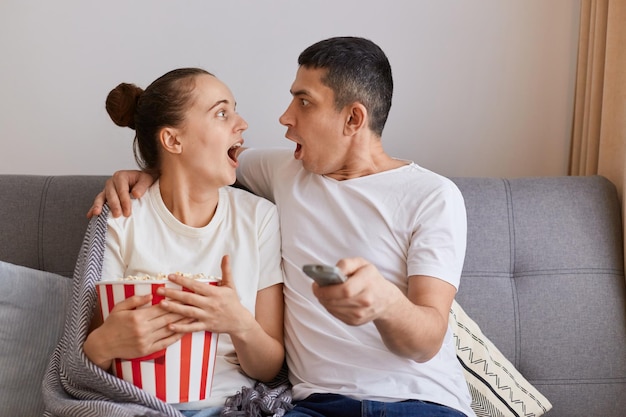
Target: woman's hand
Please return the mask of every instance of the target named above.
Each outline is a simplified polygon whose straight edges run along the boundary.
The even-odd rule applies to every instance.
[[[169,326],[170,330],[182,333],[201,331],[206,331],[218,333],[227,333],[233,336],[246,332],[256,325],[254,317],[240,302],[233,280],[228,256],[223,256],[222,261],[222,279],[218,286],[211,285],[175,274],[168,275],[169,280],[192,291],[191,292],[164,287],[158,288],[158,294],[167,297],[159,304],[169,312],[194,319],[193,322],[181,323],[173,323]]]
[[[256,307],[254,315],[241,304],[233,280],[228,256],[224,256],[221,263],[222,275],[221,285],[214,286],[177,276],[168,276],[171,280],[195,292],[191,293],[179,290],[164,288],[158,290],[161,294],[172,299],[161,301],[162,307],[168,311],[196,320],[192,322],[180,322],[169,325],[170,330],[178,332],[188,332],[202,330],[229,334],[236,352],[242,370],[252,378],[267,382],[274,378],[279,371],[284,361],[283,330],[283,304],[282,283],[257,291]]]
[[[100,367],[107,370],[111,367],[112,360],[116,358],[127,359],[132,359],[148,355],[164,349],[181,338],[183,334],[171,330],[168,326],[176,322],[184,323],[190,321],[180,315],[166,311],[157,304],[144,308],[140,308],[151,302],[152,294],[133,296],[115,305],[108,317],[103,323],[89,334],[84,344],[84,352],[90,360]]]

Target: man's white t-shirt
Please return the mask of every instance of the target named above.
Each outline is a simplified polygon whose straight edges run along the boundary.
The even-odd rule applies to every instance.
[[[180,222],[169,211],[162,200],[158,180],[141,199],[133,200],[131,217],[109,218],[102,279],[112,279],[133,275],[168,273],[179,271],[185,273],[202,273],[206,275],[221,276],[221,257],[226,254],[230,255],[230,263],[237,292],[242,304],[254,315],[255,311],[256,296],[258,291],[284,281],[281,266],[279,225],[276,207],[268,201],[245,191],[230,187],[224,187],[219,189],[219,201],[214,216],[208,225],[198,228],[188,226]],[[255,382],[241,372],[229,334],[220,334],[219,338],[211,398],[197,402],[182,403],[175,406],[180,409],[200,409],[211,406],[223,406],[227,396],[233,395],[244,386],[252,387]]]
[[[334,264],[343,257],[361,257],[373,263],[384,277],[395,284],[406,294],[409,275],[426,275],[439,278],[458,288],[466,247],[466,213],[462,195],[452,181],[409,162],[400,168],[358,178],[341,181],[308,172],[289,150],[265,149],[249,149],[240,155],[237,176],[240,182],[254,192],[274,202],[278,208],[281,226],[283,264],[285,275],[285,339],[290,377],[295,400],[303,399],[314,393],[335,393],[361,400],[393,401],[416,399],[433,402],[455,408],[472,417],[471,398],[455,351],[450,328],[445,336],[442,348],[431,360],[421,363],[391,353],[385,346],[374,323],[350,327],[329,314],[312,293],[312,281],[301,271],[302,265],[313,263]]]

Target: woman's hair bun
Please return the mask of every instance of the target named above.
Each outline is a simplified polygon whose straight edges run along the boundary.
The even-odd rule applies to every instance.
[[[106,101],[106,109],[109,115],[115,124],[122,127],[128,127],[135,130],[135,124],[134,117],[137,104],[139,97],[143,93],[143,89],[133,84],[121,83],[108,94]]]

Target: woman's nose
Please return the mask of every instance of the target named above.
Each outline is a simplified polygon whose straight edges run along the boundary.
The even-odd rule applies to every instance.
[[[248,124],[244,118],[240,116],[239,115],[240,120],[237,126],[237,130],[240,131],[244,131],[248,129]]]

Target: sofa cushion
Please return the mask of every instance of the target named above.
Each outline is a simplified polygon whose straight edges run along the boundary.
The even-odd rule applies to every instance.
[[[43,411],[41,385],[49,357],[53,351],[62,333],[66,312],[71,293],[71,279],[45,271],[37,270],[0,261],[0,309],[2,313],[0,324],[0,407],[3,415],[25,415],[32,416],[41,415]]]
[[[531,385],[482,332],[479,327],[465,312],[459,304],[455,301],[452,306],[449,319],[453,331],[456,348],[457,356],[462,365],[464,373],[472,398],[472,408],[477,416],[501,417],[512,416],[541,416],[552,408],[551,404],[535,387]]]

